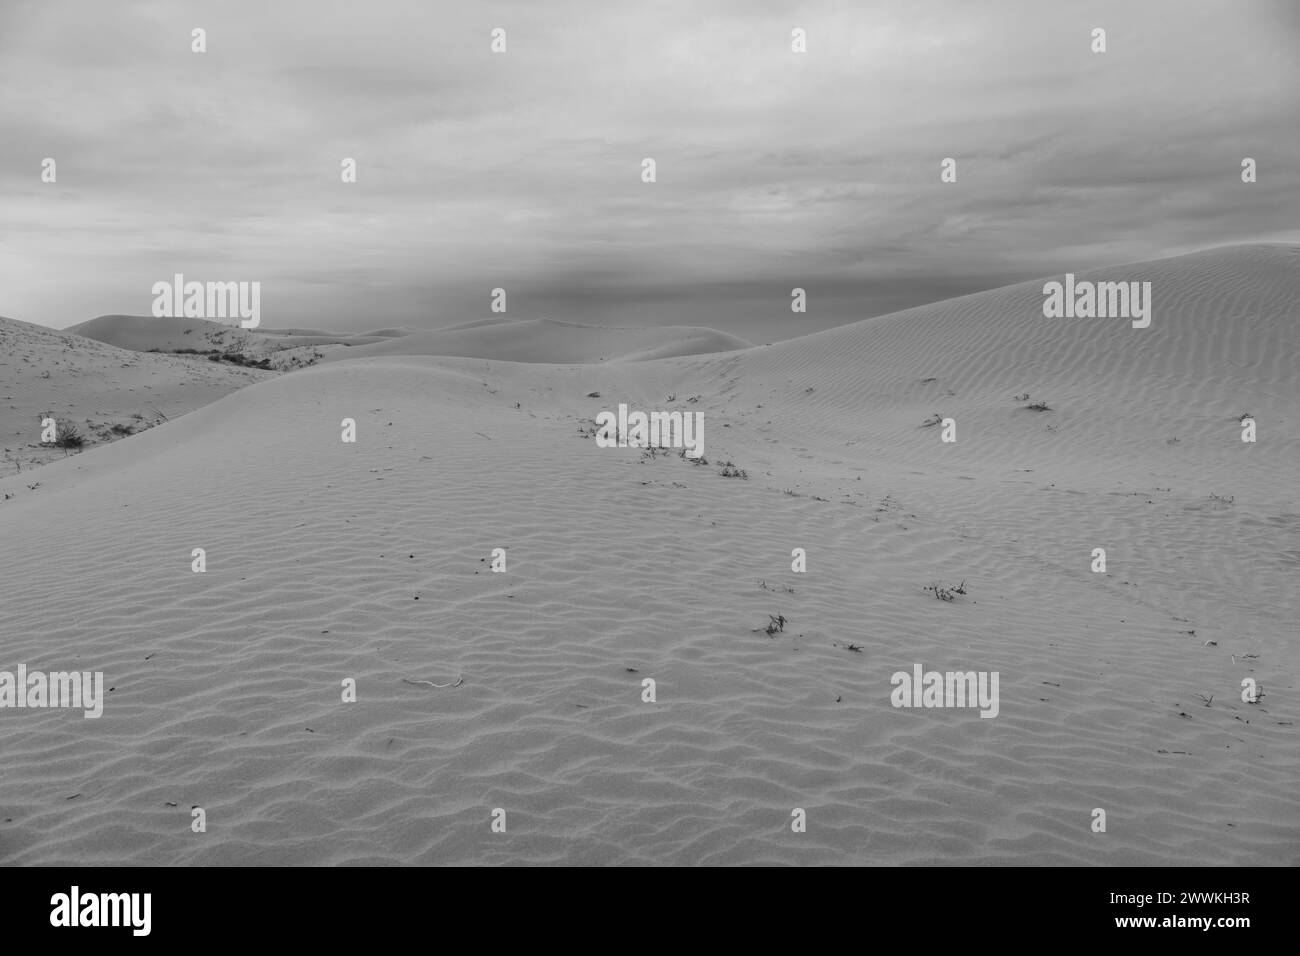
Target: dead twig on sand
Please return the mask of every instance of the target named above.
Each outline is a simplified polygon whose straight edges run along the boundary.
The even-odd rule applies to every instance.
[[[460,686],[464,681],[463,676],[458,676],[454,682],[441,684],[426,680],[403,678],[403,682],[414,685],[425,685],[436,688],[450,688]]]

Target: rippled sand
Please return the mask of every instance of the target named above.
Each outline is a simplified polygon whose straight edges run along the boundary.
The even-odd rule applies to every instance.
[[[1294,580],[1300,567],[1298,327],[1300,248],[1257,245],[1102,271],[1092,278],[1153,280],[1154,322],[1042,318],[1041,281],[978,294],[763,348],[652,361],[560,366],[409,355],[344,360],[259,382],[160,427],[38,470],[0,480],[1,668],[102,670],[111,692],[100,720],[65,711],[0,710],[0,861],[10,864],[738,864],[1294,864],[1300,861]],[[630,449],[601,449],[578,429],[617,403],[704,413],[706,466]],[[892,708],[890,674],[924,668],[1000,672],[1000,713]],[[957,419],[955,445],[920,424],[934,412]],[[966,580],[967,596],[945,604],[922,588]],[[1240,442],[1240,413],[1256,415],[1260,441]],[[1246,676],[1266,689],[1258,705],[1239,700]],[[1089,572],[1092,548],[1107,548],[1108,574]],[[358,443],[340,442],[342,418],[357,419]],[[791,549],[807,549],[808,573],[791,573]],[[507,573],[487,569],[495,547],[508,549]],[[207,833],[191,833],[191,806],[207,811]],[[807,833],[791,832],[791,809],[807,810]],[[788,618],[784,633],[765,634],[768,613]],[[195,547],[207,549],[207,572],[190,571]],[[1096,807],[1107,810],[1107,832],[1089,829]],[[491,832],[493,808],[505,810],[506,833]],[[345,678],[356,680],[357,702],[340,700]],[[656,681],[656,703],[642,702],[643,679]],[[1026,411],[1024,391],[1052,411]],[[729,459],[749,478],[721,477]]]

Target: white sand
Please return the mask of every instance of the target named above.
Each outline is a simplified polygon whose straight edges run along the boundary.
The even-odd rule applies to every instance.
[[[1251,246],[1096,272],[1091,278],[1153,280],[1156,306],[1151,328],[1133,331],[1125,319],[1043,319],[1041,281],[969,296],[763,348],[652,361],[560,366],[401,354],[334,362],[261,382],[148,432],[40,469],[35,492],[18,476],[0,479],[0,500],[1,668],[102,670],[113,691],[98,721],[65,711],[0,712],[0,859],[7,863],[869,863],[1294,864],[1300,861],[1294,581],[1299,567],[1300,247]],[[657,409],[671,393],[678,409],[705,413],[705,465],[598,446],[577,428],[617,402]],[[918,662],[928,668],[1000,671],[1001,714],[891,708],[889,676]],[[919,424],[935,411],[958,420],[956,445]],[[922,586],[965,579],[969,595],[949,605]],[[1256,415],[1259,443],[1240,442],[1239,413]],[[754,633],[771,612],[789,619],[784,635]],[[483,558],[508,547],[509,573],[490,574]],[[1239,701],[1244,676],[1266,688],[1258,705]],[[1091,548],[1108,549],[1109,574],[1089,572]],[[791,548],[808,549],[808,574],[790,573]],[[358,444],[339,442],[340,418],[358,421]],[[190,806],[206,808],[208,833],[190,832]],[[1053,411],[1033,413],[1011,398],[1026,391]],[[357,679],[359,703],[340,703],[342,678]],[[807,833],[790,832],[791,808],[808,810]],[[717,462],[731,459],[749,480],[721,478]],[[208,572],[190,572],[193,547],[207,548]],[[508,833],[490,832],[492,808],[507,810]],[[1092,808],[1107,809],[1107,833],[1090,832]],[[644,677],[658,681],[658,703],[640,701]],[[450,690],[404,683],[460,676]]]

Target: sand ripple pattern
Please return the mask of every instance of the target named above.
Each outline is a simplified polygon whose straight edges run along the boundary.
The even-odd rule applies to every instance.
[[[1,668],[102,670],[112,691],[99,721],[61,710],[0,713],[0,860],[7,864],[1200,864],[1245,865],[1300,863],[1293,583],[1300,560],[1300,507],[1277,477],[1297,462],[1295,368],[1280,357],[1295,305],[1249,285],[1256,261],[1221,265],[1242,287],[1225,299],[1223,277],[1191,268],[1145,339],[1022,318],[1035,298],[1019,286],[766,349],[599,368],[389,357],[340,362],[261,383],[152,431],[45,468],[36,492],[7,477],[0,490],[22,492],[0,507]],[[706,415],[709,466],[595,446],[577,426],[620,400],[661,407],[667,393]],[[1001,715],[891,708],[889,676],[913,665],[1001,672]],[[1253,410],[1274,434],[1258,447],[1236,445],[1232,411]],[[962,431],[951,449],[918,423],[931,411],[955,413]],[[956,605],[935,601],[921,587],[966,578],[970,596]],[[1036,417],[1008,399],[1025,388],[1051,401],[1056,418]],[[1237,699],[1241,677],[1257,677],[1268,695],[1256,706]],[[1110,574],[1088,573],[1089,550],[1108,547]],[[809,574],[790,573],[791,548],[808,548]],[[934,343],[962,327],[962,349],[936,354]],[[508,574],[487,570],[492,548],[508,548]],[[343,416],[358,419],[359,443],[338,441]],[[718,475],[724,457],[749,470],[747,482]],[[789,619],[784,634],[757,633],[771,612]],[[191,806],[207,810],[208,833],[190,832]],[[793,807],[808,810],[808,833],[790,832]],[[1090,832],[1092,808],[1107,809],[1108,833]],[[207,549],[207,573],[190,571],[192,548]],[[356,679],[358,703],[341,702],[341,680]],[[507,834],[490,832],[494,807],[507,811]],[[641,702],[642,679],[656,680],[658,702]]]

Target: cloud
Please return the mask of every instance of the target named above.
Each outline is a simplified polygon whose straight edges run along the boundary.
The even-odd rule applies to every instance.
[[[439,324],[484,316],[491,287],[508,287],[512,313],[698,322],[729,314],[740,332],[753,284],[774,276],[835,291],[836,313],[809,314],[814,325],[863,317],[914,296],[1138,258],[1251,239],[1298,238],[1297,21],[1284,2],[1103,2],[1090,5],[944,0],[903,4],[739,2],[434,4],[410,0],[183,3],[20,2],[0,8],[0,199],[5,212],[5,255],[0,257],[0,313],[62,327],[104,312],[147,312],[152,282],[171,275],[263,281],[268,325],[336,325]],[[1259,159],[1260,183],[1240,184],[1240,158]],[[957,158],[958,183],[939,183],[939,160]],[[489,30],[507,29],[509,53],[489,52]],[[1089,51],[1092,27],[1108,29],[1108,53]],[[40,183],[40,160],[58,160],[58,184]],[[190,53],[190,29],[207,29],[208,53]],[[342,157],[357,159],[359,182],[340,183]],[[808,54],[790,53],[790,30],[807,30]],[[658,182],[640,182],[640,161],[656,158]]]

